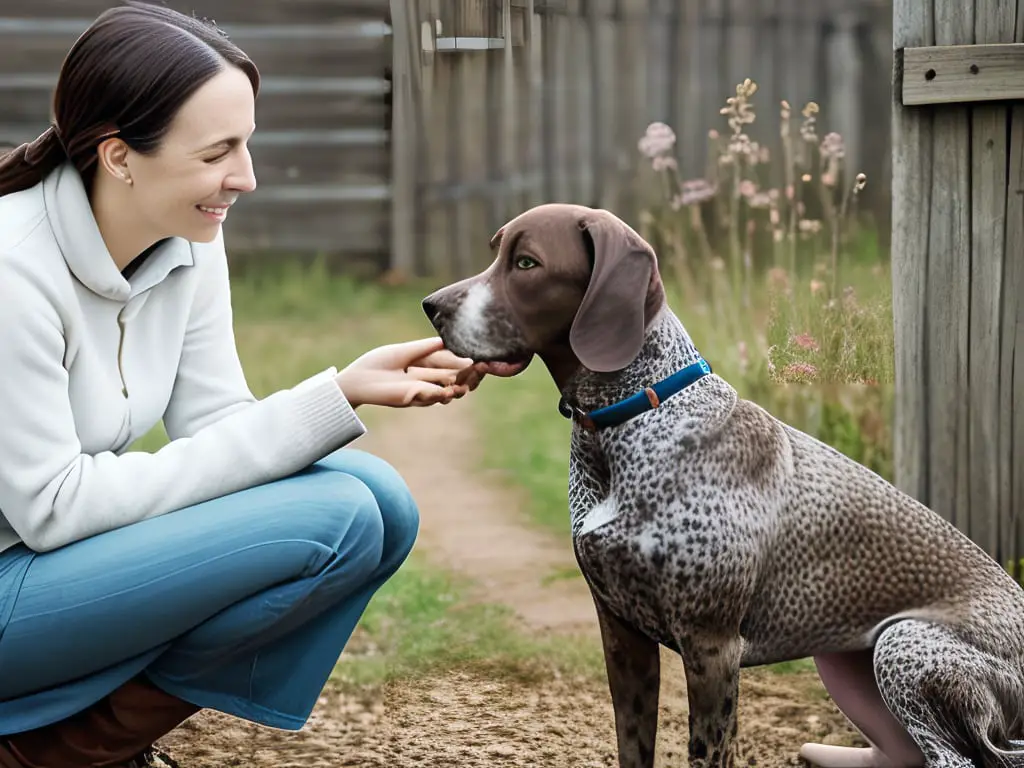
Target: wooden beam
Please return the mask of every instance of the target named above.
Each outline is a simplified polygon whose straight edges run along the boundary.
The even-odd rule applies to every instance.
[[[903,49],[902,105],[909,106],[994,101],[1024,101],[1024,43],[1006,43],[1002,44],[985,44],[908,47]]]

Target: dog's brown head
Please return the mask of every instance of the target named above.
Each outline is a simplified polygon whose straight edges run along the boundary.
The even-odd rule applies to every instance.
[[[633,361],[641,349],[647,324],[665,300],[653,248],[619,218],[604,210],[566,204],[546,204],[527,210],[501,227],[491,240],[491,249],[498,248],[495,260],[484,272],[434,292],[423,301],[424,310],[448,347],[456,354],[491,363],[490,373],[511,376],[523,370],[535,354],[543,356],[551,368],[551,359],[569,355],[589,370],[603,372],[620,370]]]

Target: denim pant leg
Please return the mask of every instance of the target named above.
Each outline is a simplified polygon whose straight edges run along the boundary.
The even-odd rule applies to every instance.
[[[150,679],[164,690],[201,706],[228,712],[262,724],[289,730],[299,730],[308,718],[345,645],[374,594],[400,568],[412,550],[419,530],[419,510],[399,473],[382,459],[360,450],[342,449],[313,466],[318,470],[340,472],[360,479],[374,496],[384,525],[381,562],[356,593],[284,636],[221,667],[196,675],[197,665],[189,663],[191,647],[199,633],[215,644],[222,622],[233,623],[234,617],[230,611],[208,623],[177,645],[147,670]]]
[[[401,564],[414,542],[419,517],[402,479],[383,461],[348,448],[297,475],[88,539],[48,553],[0,552],[0,559],[29,561],[20,579],[2,587],[15,589],[14,606],[0,639],[0,734],[43,726],[88,706],[139,671],[190,701],[271,726],[301,728],[371,595]]]

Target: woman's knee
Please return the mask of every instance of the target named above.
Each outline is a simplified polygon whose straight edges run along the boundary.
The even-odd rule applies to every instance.
[[[403,561],[411,550],[419,532],[419,509],[407,484],[398,471],[386,461],[372,454],[357,449],[345,448],[330,455],[316,465],[355,477],[367,487],[375,499],[382,521],[384,532],[383,561]]]
[[[323,547],[323,562],[314,567],[318,570],[331,562],[342,563],[345,571],[353,577],[367,577],[379,567],[384,554],[385,526],[375,495],[369,487],[357,478],[332,472],[323,472],[292,478],[296,485],[293,505],[281,514],[288,527],[289,535],[317,543]]]

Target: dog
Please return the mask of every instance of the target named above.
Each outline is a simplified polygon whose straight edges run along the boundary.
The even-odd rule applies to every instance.
[[[660,682],[659,646],[680,654],[689,704],[689,765],[728,766],[734,762],[740,668],[811,657],[831,698],[871,746],[860,748],[804,743],[798,755],[823,768],[862,766],[1024,766],[1024,591],[994,560],[954,526],[862,465],[745,400],[706,361],[667,302],[654,250],[638,233],[609,211],[571,204],[544,204],[527,210],[503,225],[489,242],[496,257],[485,271],[436,291],[422,300],[423,309],[449,350],[470,359],[482,375],[514,377],[539,356],[559,393],[558,410],[573,421],[569,460],[569,498],[574,554],[595,602],[613,708],[620,768],[653,768]]]

